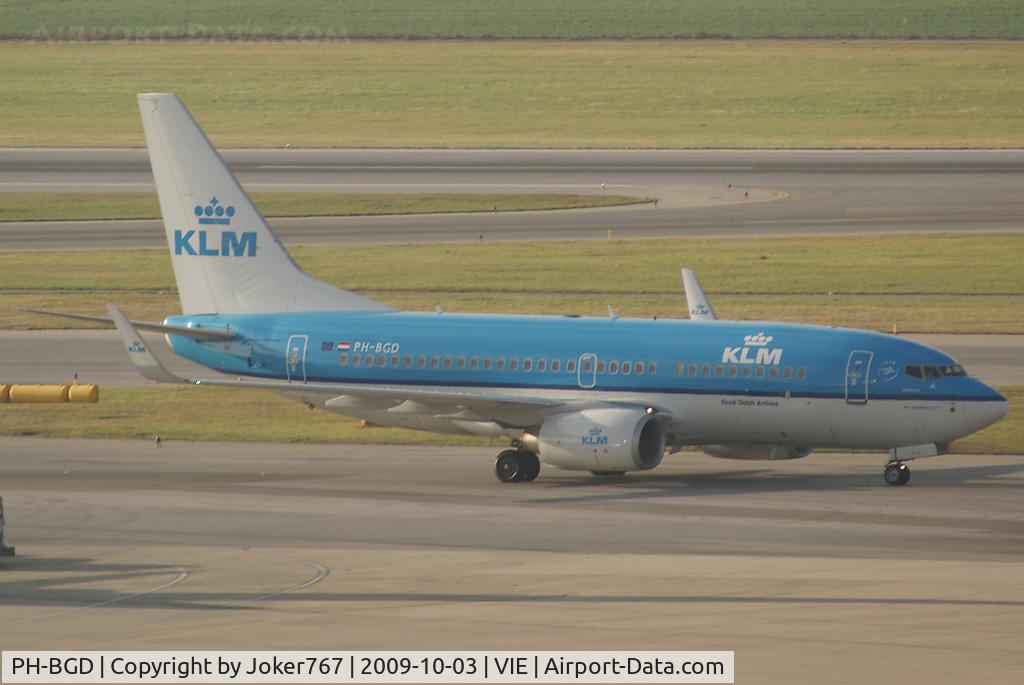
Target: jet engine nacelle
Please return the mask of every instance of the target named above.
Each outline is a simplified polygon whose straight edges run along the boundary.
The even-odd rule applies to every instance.
[[[537,435],[525,434],[522,441],[530,449],[536,451],[542,462],[565,469],[614,472],[652,469],[660,464],[664,455],[666,439],[664,427],[655,415],[638,408],[611,408],[592,409],[552,416],[544,421]]]
[[[765,444],[715,444],[702,446],[700,450],[711,456],[719,458],[750,460],[782,460],[803,458],[812,453],[810,448]]]

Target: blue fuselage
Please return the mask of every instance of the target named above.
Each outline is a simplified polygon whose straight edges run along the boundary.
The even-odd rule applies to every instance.
[[[981,381],[965,375],[954,360],[940,351],[899,337],[858,330],[778,323],[407,313],[305,313],[263,315],[172,316],[165,323],[229,329],[239,337],[230,343],[202,343],[180,336],[170,336],[174,352],[213,369],[233,375],[322,383],[337,382],[397,386],[470,388],[546,396],[595,396],[664,406],[676,416],[677,432],[694,441],[750,440],[818,445],[889,447],[924,442],[946,442],[979,429],[1006,414],[1006,399]]]

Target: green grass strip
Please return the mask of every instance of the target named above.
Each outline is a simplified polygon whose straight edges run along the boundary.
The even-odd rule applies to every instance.
[[[550,148],[843,148],[1024,147],[1024,83],[1019,42],[924,42],[832,41],[450,42],[408,41],[401,42],[117,44],[0,43],[4,93],[0,101],[0,146],[143,146],[135,94],[154,90],[178,92],[215,144],[221,147]]]
[[[300,265],[315,277],[404,309],[519,313],[606,315],[610,303],[624,316],[682,317],[685,312],[679,267],[695,268],[722,318],[791,321],[892,331],[894,323],[901,332],[1024,333],[1024,271],[1018,267],[1024,250],[1024,235],[1017,233],[936,234],[834,236],[830,237],[560,241],[497,243],[294,247],[290,250]],[[169,257],[165,250],[101,250],[74,252],[0,252],[0,328],[77,327],[77,323],[16,312],[19,306],[103,314],[107,302],[119,303],[134,319],[157,320],[180,311]]]

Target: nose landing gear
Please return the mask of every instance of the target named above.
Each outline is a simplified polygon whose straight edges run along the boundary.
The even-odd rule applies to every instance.
[[[905,485],[910,479],[911,474],[908,466],[904,463],[898,461],[887,464],[884,471],[884,478],[887,484],[895,486],[898,485]]]
[[[529,482],[535,480],[539,474],[541,466],[538,456],[531,451],[510,449],[502,452],[498,455],[495,464],[495,472],[499,480],[506,483],[515,482]]]

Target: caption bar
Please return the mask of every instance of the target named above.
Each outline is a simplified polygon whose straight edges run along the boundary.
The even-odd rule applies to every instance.
[[[734,683],[734,651],[609,652],[601,651],[561,652],[407,651],[360,652],[312,651],[3,651],[2,656],[2,679],[3,683],[353,683]]]

